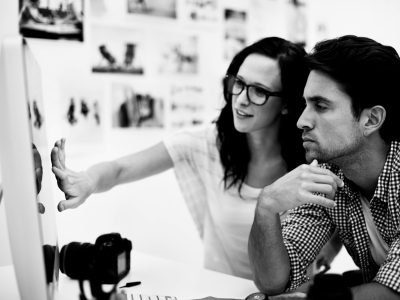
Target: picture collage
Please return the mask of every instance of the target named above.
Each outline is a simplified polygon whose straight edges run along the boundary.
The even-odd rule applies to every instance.
[[[257,36],[249,36],[249,24],[254,24],[251,16],[257,14],[248,7],[261,7],[266,10],[269,5],[275,5],[274,0],[266,0],[261,4],[260,0],[237,1],[217,0],[49,0],[20,0],[20,32],[26,37],[56,43],[60,41],[79,44],[86,59],[80,63],[81,70],[70,72],[70,78],[65,74],[60,82],[59,97],[60,104],[56,112],[66,136],[73,136],[75,140],[89,140],[101,137],[104,131],[156,129],[168,130],[205,124],[214,120],[223,104],[222,83],[228,64],[239,50],[254,40]],[[263,24],[256,24],[261,29]]]

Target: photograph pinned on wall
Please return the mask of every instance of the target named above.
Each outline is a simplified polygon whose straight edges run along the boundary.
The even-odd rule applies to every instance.
[[[98,17],[103,16],[101,17],[106,16],[109,14],[110,4],[108,0],[90,0],[90,16]]]
[[[184,0],[182,4],[181,13],[182,11],[182,19],[185,20],[199,22],[216,22],[219,18],[220,14],[220,10],[218,8],[218,0]]]
[[[102,16],[106,15],[107,11],[107,6],[105,2],[105,0],[90,0],[90,16]]]
[[[246,46],[247,40],[247,34],[246,30],[247,24],[247,12],[233,9],[225,9],[224,12],[224,59],[229,61],[242,49]]]
[[[98,21],[99,23],[104,22],[105,18],[109,21],[119,21],[127,16],[127,0],[90,0],[90,5],[88,5],[88,13],[91,18],[91,21]]]
[[[83,41],[83,29],[84,19],[83,0],[49,0],[45,1],[35,0],[19,0],[19,30],[22,35],[26,37],[48,39],[66,39]]]
[[[288,29],[287,36],[288,39],[304,47],[306,46],[307,28],[306,3],[300,1],[292,1],[288,8],[287,29]]]
[[[189,127],[204,124],[206,120],[206,106],[205,101],[204,88],[201,86],[189,84],[173,84],[170,88],[170,106],[168,118],[169,119],[168,126],[171,128],[178,128]]]
[[[161,17],[167,18],[176,19],[177,15],[177,0],[127,0],[127,10],[128,14],[138,14],[150,16]]]
[[[166,34],[167,38],[159,40],[158,50],[160,49],[158,54],[160,59],[158,71],[162,74],[197,74],[198,72],[199,49],[197,36],[191,35],[178,35]]]
[[[141,128],[164,127],[164,101],[165,97],[161,95],[160,89],[154,89],[154,85],[148,85],[141,83],[134,84],[133,83],[113,83],[111,88],[112,128]]]
[[[287,21],[286,8],[289,4],[285,2],[273,0],[250,0],[248,11],[248,29],[248,39],[254,41],[259,40],[267,36],[286,36],[286,27]]]
[[[103,84],[97,80],[88,77],[72,78],[67,84],[60,84],[60,99],[61,103],[57,105],[59,117],[61,121],[61,130],[63,135],[69,140],[78,143],[86,143],[101,142],[104,134],[104,126],[102,110],[106,91],[102,88]]]
[[[91,54],[92,58],[92,72],[97,73],[109,73],[132,74],[136,74],[140,75],[144,74],[143,61],[143,34],[137,30],[96,26],[92,30]]]

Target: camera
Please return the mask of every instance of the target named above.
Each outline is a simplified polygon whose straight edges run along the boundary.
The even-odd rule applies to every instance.
[[[130,240],[121,237],[120,233],[110,233],[99,236],[96,240],[95,244],[87,243],[72,242],[62,247],[60,254],[60,271],[73,279],[76,279],[81,281],[86,280],[94,281],[100,284],[116,284],[130,272],[130,253],[132,248],[132,244]]]

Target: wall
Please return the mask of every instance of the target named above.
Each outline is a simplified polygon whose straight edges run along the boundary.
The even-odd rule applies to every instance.
[[[397,30],[400,25],[399,10],[400,12],[400,2],[396,0],[353,0],[349,1],[343,0],[308,0],[309,44],[310,48],[319,40],[327,38],[333,38],[342,35],[351,34],[369,37],[376,40],[381,43],[390,45],[394,47],[399,51],[400,49],[400,37]]]
[[[153,84],[153,90],[163,89],[163,83],[170,84],[175,80],[186,83],[195,83],[204,87],[204,97],[200,100],[205,103],[209,119],[213,119],[217,114],[221,99],[220,83],[227,66],[223,58],[222,44],[224,23],[220,20],[214,23],[200,25],[140,17],[134,18],[124,15],[123,1],[105,1],[109,14],[101,17],[91,15],[88,11],[93,1],[88,2],[85,30],[85,42],[55,41],[29,39],[29,44],[42,68],[46,118],[49,139],[51,144],[60,137],[67,136],[67,165],[74,170],[82,170],[99,161],[111,159],[137,151],[154,144],[173,132],[175,128],[114,129],[110,115],[112,109],[113,83],[124,83]],[[182,198],[172,170],[142,181],[117,187],[108,192],[91,196],[86,203],[78,209],[66,211],[57,215],[59,242],[61,246],[72,241],[93,242],[99,234],[116,231],[131,239],[135,250],[198,265],[202,265],[202,245]],[[199,59],[198,74],[173,74],[169,76],[162,76],[150,66],[147,74],[142,77],[107,74],[93,74],[90,69],[93,61],[92,52],[92,45],[98,37],[100,29],[104,34],[111,28],[123,40],[127,36],[125,32],[130,31],[132,36],[142,30],[146,32],[146,40],[153,46],[162,35],[171,38],[188,33],[194,33],[199,39]],[[65,114],[60,114],[61,98],[65,98],[66,90],[83,90],[91,85],[103,92],[103,120],[102,135],[98,138],[92,139],[91,132],[79,140],[60,123],[60,119],[65,119]],[[250,1],[220,1],[219,3],[235,9],[248,11],[247,43],[268,35],[284,36],[286,32],[286,24],[285,17],[287,4],[282,1],[268,1],[258,5],[271,8],[256,12],[256,7],[251,8]],[[158,57],[157,47],[148,47],[143,62]],[[55,198],[61,200],[64,195],[54,188]],[[258,15],[250,15],[250,10]]]
[[[68,211],[58,214],[59,245],[73,241],[92,242],[100,234],[116,231],[132,240],[134,250],[141,251],[194,264],[201,264],[202,249],[201,244],[189,215],[185,207],[172,171],[164,173],[139,182],[118,187],[106,193],[94,195],[78,209]],[[307,45],[309,50],[317,40],[349,33],[369,36],[400,49],[400,37],[395,29],[400,28],[400,19],[396,16],[400,9],[400,3],[396,0],[308,0],[306,9]],[[58,125],[59,111],[57,102],[60,97],[60,86],[69,86],[74,87],[86,84],[79,79],[84,77],[96,80],[100,89],[106,86],[111,76],[93,76],[90,71],[88,49],[91,37],[90,28],[94,26],[112,26],[122,28],[136,28],[141,23],[122,19],[102,23],[101,19],[88,19],[85,43],[60,41],[30,40],[30,44],[42,68],[45,104],[47,115],[49,140],[51,144],[65,133]],[[67,141],[67,162],[70,169],[81,170],[100,160],[110,159],[142,149],[157,142],[171,132],[167,130],[149,129],[120,131],[106,129],[103,138],[90,144],[72,140]],[[289,36],[287,19],[289,15],[286,1],[268,0],[269,10],[259,11],[255,18],[259,21],[249,25],[249,42],[265,35]],[[212,85],[212,90],[208,92],[206,101],[210,104],[219,102],[221,97],[217,93],[220,75],[225,71],[226,64],[218,62],[213,63],[220,46],[219,37],[210,33],[213,29],[209,27],[203,30],[205,35],[213,39],[205,41],[205,46],[202,50],[207,58],[202,63],[204,83]],[[17,1],[3,1],[0,16],[0,38],[6,34],[16,32],[17,16],[16,11]],[[3,205],[0,205],[0,265],[9,264],[10,260]],[[261,1],[228,1],[229,5],[241,8],[257,4]],[[115,1],[112,10],[117,11],[123,1]],[[56,199],[62,199],[63,195],[55,188],[54,193]],[[338,268],[349,262],[345,254]],[[110,110],[110,103],[105,103],[104,110]],[[111,121],[107,119],[104,126],[109,126]],[[152,26],[164,26],[163,22]],[[111,92],[106,88],[105,92],[108,96]],[[125,82],[131,81],[125,78]]]

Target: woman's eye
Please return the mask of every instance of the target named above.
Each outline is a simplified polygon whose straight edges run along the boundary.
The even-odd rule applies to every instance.
[[[254,87],[254,91],[257,96],[263,96],[267,94],[265,90],[260,88]]]
[[[235,84],[240,87],[243,87],[245,85],[243,81],[239,80],[236,80]]]

